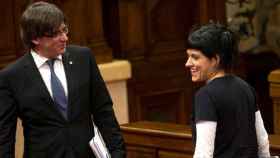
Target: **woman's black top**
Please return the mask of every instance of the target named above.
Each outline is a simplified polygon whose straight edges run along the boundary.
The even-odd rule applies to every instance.
[[[256,96],[254,90],[244,81],[236,76],[232,75],[226,75],[226,76],[214,79],[204,86],[199,89],[195,96],[194,102],[193,113],[193,120],[194,124],[193,129],[194,141],[195,143],[196,135],[195,122],[203,120],[208,121],[213,121],[217,122],[217,123],[214,152],[214,158],[258,158],[257,154],[258,148],[256,135],[255,122],[255,112],[257,111],[256,100]]]

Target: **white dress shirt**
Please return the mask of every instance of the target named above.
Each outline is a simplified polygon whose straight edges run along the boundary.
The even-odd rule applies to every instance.
[[[214,150],[215,137],[216,133],[217,122],[213,121],[200,121],[196,123],[196,131],[197,133],[195,150],[193,158],[213,158]],[[258,146],[258,156],[261,157],[270,157],[269,146],[268,135],[265,129],[262,118],[259,110],[255,114],[255,123],[256,131]]]
[[[51,96],[53,97],[52,91],[51,88],[51,76],[50,69],[46,61],[49,60],[48,58],[41,56],[33,50],[31,50],[31,54],[38,69],[45,84]],[[54,69],[55,73],[61,82],[65,92],[66,97],[68,96],[68,92],[67,83],[66,77],[62,60],[62,56],[60,54],[58,57],[57,55],[57,60],[55,60],[54,65]]]

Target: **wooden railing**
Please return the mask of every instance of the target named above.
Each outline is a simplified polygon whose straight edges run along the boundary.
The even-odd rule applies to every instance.
[[[138,122],[126,124],[122,125],[121,127],[127,147],[127,151],[128,155],[127,158],[192,158],[193,153],[192,136],[191,131],[189,126],[183,125],[167,123],[163,123],[142,121],[143,122]],[[270,145],[270,150],[272,155],[280,155],[280,135],[269,135]]]
[[[270,83],[270,95],[272,99],[273,103],[273,118],[274,130],[274,134],[280,135],[280,69],[276,70],[275,70],[270,73],[268,79]]]
[[[139,122],[126,124],[121,126],[121,130],[122,130],[127,148],[127,152],[128,154],[127,158],[187,158],[192,158],[193,149],[192,144],[192,138],[190,129],[186,126],[175,124],[162,123],[150,122],[142,121],[144,122]]]

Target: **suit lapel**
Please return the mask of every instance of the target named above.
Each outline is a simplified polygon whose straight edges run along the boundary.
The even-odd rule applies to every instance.
[[[30,82],[37,88],[38,88],[38,92],[40,95],[40,97],[48,103],[50,103],[52,101],[51,97],[43,80],[38,69],[37,68],[32,56],[29,52],[26,57],[27,57],[27,61],[24,66],[26,73],[24,74],[28,74],[27,77],[28,77]]]
[[[52,98],[49,93],[45,84],[37,67],[31,54],[32,53],[28,53],[25,57],[26,58],[24,66],[24,70],[26,75],[28,78],[28,82],[36,87],[36,92],[44,102],[56,112],[60,117],[64,119],[64,118],[61,113],[57,108]]]

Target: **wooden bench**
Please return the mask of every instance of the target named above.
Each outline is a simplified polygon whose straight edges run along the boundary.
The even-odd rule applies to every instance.
[[[146,121],[137,122],[121,125],[121,127],[127,148],[127,152],[128,154],[127,158],[192,158],[193,152],[192,136],[191,132],[190,127],[184,125],[168,123],[150,122]],[[280,135],[269,135],[270,143],[270,148],[272,155],[280,155]]]

